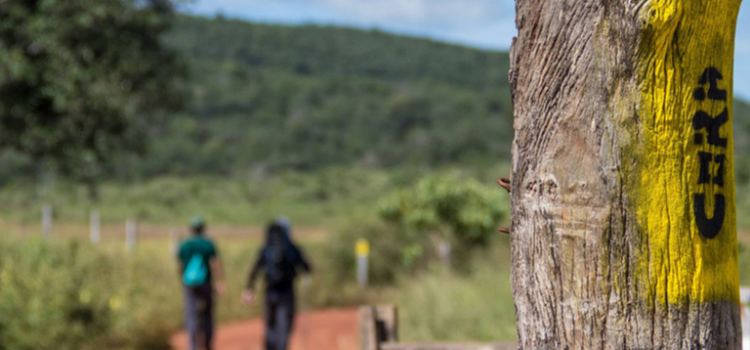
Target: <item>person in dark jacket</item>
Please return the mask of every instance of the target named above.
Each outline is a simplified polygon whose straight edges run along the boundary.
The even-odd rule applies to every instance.
[[[242,302],[248,305],[253,303],[256,295],[254,290],[255,282],[261,270],[265,271],[265,304],[264,315],[266,326],[265,350],[287,350],[289,337],[293,325],[295,314],[295,304],[294,281],[299,269],[310,272],[311,268],[300,249],[290,240],[290,227],[288,222],[281,222],[277,220],[268,227],[266,234],[266,242],[259,252],[257,261],[252,268],[248,278],[247,287],[242,297]]]

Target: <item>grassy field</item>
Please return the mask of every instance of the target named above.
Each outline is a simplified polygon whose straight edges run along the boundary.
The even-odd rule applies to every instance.
[[[349,238],[375,218],[379,199],[393,190],[412,183],[420,173],[390,173],[348,169],[306,177],[290,174],[277,178],[254,180],[161,179],[141,184],[104,184],[98,202],[89,200],[83,187],[61,183],[46,188],[45,194],[29,193],[29,184],[0,188],[0,349],[167,349],[167,337],[182,326],[182,293],[174,257],[175,241],[187,235],[186,222],[197,212],[208,218],[209,235],[215,239],[225,266],[229,292],[218,301],[218,317],[221,323],[260,315],[260,307],[240,307],[239,298],[247,274],[262,241],[262,224],[279,214],[289,215],[295,224],[294,237],[304,247],[316,269],[309,292],[300,293],[300,309],[355,306],[364,303],[395,303],[400,309],[402,339],[406,341],[512,341],[515,337],[515,316],[510,285],[509,248],[508,237],[501,237],[473,256],[468,269],[457,271],[435,263],[417,272],[400,272],[394,281],[364,291],[356,285],[354,275],[341,268],[342,260],[331,253],[331,247],[341,246],[343,229]],[[743,229],[738,237],[741,285],[750,285],[750,233]],[[95,247],[88,242],[88,211],[95,206],[102,214],[102,243]],[[56,210],[51,239],[41,239],[40,206],[50,202]],[[125,251],[125,218],[138,218],[138,244],[134,253]],[[498,169],[470,174],[484,183],[506,170]],[[740,214],[750,204],[743,195],[745,187],[738,188]]]
[[[281,214],[288,215],[296,225],[311,226],[336,227],[353,217],[364,214],[375,215],[378,200],[393,190],[407,186],[428,174],[443,173],[456,173],[476,179],[489,186],[494,186],[497,177],[508,175],[508,166],[501,166],[471,170],[447,169],[440,170],[410,169],[387,171],[362,168],[333,168],[313,173],[303,174],[293,172],[277,174],[273,176],[258,174],[241,177],[191,177],[187,178],[167,177],[132,183],[101,183],[98,198],[92,199],[85,186],[64,181],[46,181],[40,184],[20,180],[0,188],[0,227],[40,225],[42,205],[52,205],[55,220],[64,223],[87,223],[92,209],[98,210],[104,223],[122,225],[128,217],[150,225],[183,227],[193,215],[201,214],[212,224],[222,226],[262,226],[269,220]]]
[[[39,238],[3,237],[0,241],[0,344],[10,349],[166,349],[168,336],[178,330],[182,323],[182,292],[173,252],[173,243],[168,235],[153,234],[141,236],[134,252],[126,252],[123,237],[107,236],[99,246],[92,246],[87,240],[84,227],[77,233],[71,226],[64,236],[59,235],[46,241]],[[221,233],[213,234],[225,269],[228,291],[218,299],[217,315],[220,322],[257,317],[261,311],[260,306],[246,307],[240,305],[240,295],[245,283],[250,265],[255,259],[262,239],[258,229],[247,229],[247,233],[236,232],[237,228],[215,230]],[[363,291],[352,282],[343,284],[326,278],[325,244],[328,234],[316,229],[295,231],[295,236],[316,268],[309,290],[302,293],[299,301],[301,310],[334,306],[351,306],[378,300],[379,289]]]
[[[99,210],[103,222],[111,224],[123,223],[126,218],[134,218],[141,222],[159,226],[184,225],[193,215],[202,214],[210,223],[225,226],[260,226],[281,213],[306,226],[333,226],[335,222],[352,214],[352,210],[360,210],[384,193],[394,188],[401,181],[398,174],[351,169],[343,170],[331,170],[324,173],[305,175],[290,173],[273,177],[221,178],[160,178],[143,182],[124,183],[104,183],[100,186],[99,197],[93,200],[84,186],[61,181],[50,182],[42,185],[21,182],[0,189],[0,222],[9,225],[22,225],[39,223],[42,205],[52,205],[56,220],[65,223],[87,223],[91,209]]]
[[[104,347],[115,349],[166,349],[166,338],[182,326],[182,296],[169,236],[155,233],[142,236],[134,253],[125,252],[123,237],[109,236],[98,247],[87,243],[84,225],[77,233],[72,227],[64,237],[57,236],[47,241],[36,238],[3,238],[0,253],[0,316],[1,341],[15,349],[94,349]],[[354,284],[354,276],[346,283],[331,279],[327,269],[331,267],[326,248],[335,235],[327,230],[299,228],[295,233],[296,238],[308,253],[316,268],[309,293],[300,293],[300,309],[353,306],[363,303],[393,303],[399,306],[403,341],[512,341],[515,337],[515,316],[510,286],[509,252],[507,236],[494,243],[490,248],[475,255],[468,271],[458,272],[436,263],[417,275],[401,275],[394,285],[364,291]],[[239,298],[249,267],[261,242],[259,228],[228,228],[216,227],[213,234],[226,268],[228,291],[218,302],[218,317],[221,323],[260,315],[260,307],[240,307]],[[750,264],[750,250],[743,242],[740,249],[740,265]],[[744,285],[750,284],[750,272],[741,269],[741,278]]]
[[[86,242],[85,231],[75,235],[72,229],[64,236],[49,240],[12,238],[2,238],[4,249],[0,249],[0,272],[3,287],[0,291],[0,309],[3,315],[23,315],[0,323],[0,341],[11,348],[58,349],[95,349],[104,346],[115,349],[166,349],[166,338],[182,326],[182,294],[169,236],[153,234],[141,237],[134,253],[125,252],[123,238],[110,236],[97,247]],[[356,285],[353,277],[346,283],[331,279],[326,271],[330,264],[325,255],[330,234],[320,229],[301,229],[294,233],[316,267],[309,292],[300,294],[300,309],[355,306],[365,303],[394,303],[401,306],[403,339],[416,341],[459,340],[513,340],[515,325],[512,300],[510,293],[507,242],[501,242],[497,248],[476,256],[474,273],[460,274],[437,264],[418,276],[402,276],[396,285],[363,290]],[[231,232],[236,229],[220,229],[213,235],[225,265],[228,293],[218,300],[217,316],[221,322],[257,317],[261,311],[258,306],[249,308],[240,306],[239,299],[251,263],[262,240],[256,229],[248,229],[248,233]],[[76,312],[88,315],[88,321],[69,318]],[[30,334],[24,330],[38,327],[45,331]],[[33,297],[22,301],[21,294]],[[54,323],[62,319],[68,319],[67,323]],[[68,331],[71,326],[80,333]]]

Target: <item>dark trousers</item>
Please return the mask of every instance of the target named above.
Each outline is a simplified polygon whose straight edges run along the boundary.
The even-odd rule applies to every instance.
[[[185,322],[190,344],[190,350],[197,350],[203,348],[210,350],[212,349],[213,325],[213,300],[212,287],[209,283],[196,287],[185,287]]]
[[[295,298],[293,289],[288,289],[284,290],[268,290],[266,295],[265,308],[266,338],[266,350],[287,350],[289,338],[292,329],[295,313]]]

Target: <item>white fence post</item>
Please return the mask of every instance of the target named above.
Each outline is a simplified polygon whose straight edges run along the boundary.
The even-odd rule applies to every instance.
[[[50,205],[44,205],[42,209],[42,222],[43,234],[45,238],[49,238],[51,236],[52,222],[52,209]]]
[[[95,245],[100,242],[100,219],[99,212],[93,209],[90,216],[90,239],[91,243]]]
[[[450,265],[451,259],[451,245],[448,241],[441,240],[438,245],[438,248],[439,258],[441,262],[442,263],[447,266]]]
[[[176,256],[178,253],[178,240],[174,229],[170,229],[169,233],[170,247],[170,252],[171,256]]]
[[[127,219],[126,224],[126,244],[128,252],[132,252],[135,250],[136,242],[136,223],[134,219]]]

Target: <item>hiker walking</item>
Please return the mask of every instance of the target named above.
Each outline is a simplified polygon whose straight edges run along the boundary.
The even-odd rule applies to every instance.
[[[287,350],[289,336],[292,329],[295,313],[295,297],[293,285],[299,267],[309,273],[311,268],[300,249],[290,240],[290,227],[288,221],[282,222],[277,220],[268,227],[266,234],[266,243],[260,250],[257,261],[252,268],[248,278],[247,287],[242,296],[242,301],[247,305],[253,304],[255,297],[254,286],[258,275],[262,269],[265,273],[265,284],[266,290],[264,315],[266,327],[265,350]]]
[[[190,238],[181,243],[178,251],[179,269],[184,287],[185,303],[185,323],[191,350],[205,349],[212,350],[212,344],[214,320],[213,316],[214,298],[214,288],[217,294],[223,294],[225,289],[221,264],[214,243],[205,236],[205,221],[199,217],[195,217],[191,222],[190,226],[192,234]]]

